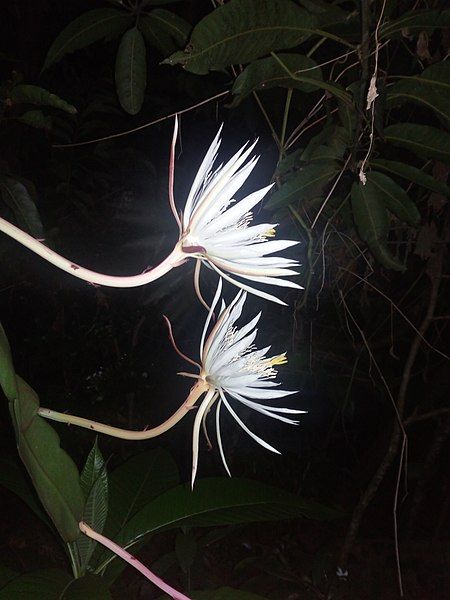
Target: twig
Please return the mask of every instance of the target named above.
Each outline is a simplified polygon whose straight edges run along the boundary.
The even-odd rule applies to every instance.
[[[420,337],[421,340],[432,350],[446,359],[450,361],[450,357],[443,352],[436,348],[421,335],[420,332],[403,312],[398,307],[391,299],[378,288],[366,279],[360,276],[354,272],[345,268],[344,266],[339,269],[349,273],[360,280],[362,282],[366,284],[383,297],[389,302],[392,306],[403,318]]]
[[[439,289],[442,276],[443,248],[441,247],[436,254],[429,260],[427,272],[431,281],[430,296],[426,313],[419,328],[415,328],[416,334],[412,342],[404,367],[400,386],[397,398],[397,413],[402,419],[404,411],[408,387],[411,379],[412,371],[421,343],[433,317],[437,302]],[[387,451],[376,472],[354,510],[344,543],[341,550],[338,563],[341,568],[345,569],[348,562],[348,558],[357,536],[365,512],[379,488],[388,470],[391,466],[397,454],[400,440],[401,427],[397,419],[393,428]]]
[[[134,128],[118,133],[87,141],[68,144],[53,144],[52,148],[62,148],[79,147],[125,136],[144,129],[166,120],[185,113],[195,109],[214,100],[229,94],[229,91],[225,91],[217,94],[187,108],[176,111],[170,114],[157,119]]]

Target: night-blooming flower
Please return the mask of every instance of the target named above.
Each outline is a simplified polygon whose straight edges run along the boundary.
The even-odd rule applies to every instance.
[[[237,412],[237,406],[242,405],[271,418],[291,424],[299,423],[284,415],[301,414],[305,411],[266,404],[267,401],[274,400],[297,393],[293,391],[280,390],[275,380],[277,373],[276,367],[287,362],[285,353],[269,356],[270,346],[258,350],[254,345],[260,313],[240,328],[236,324],[242,313],[247,293],[241,289],[228,307],[222,302],[220,313],[213,324],[213,315],[221,296],[222,280],[220,280],[204,326],[200,342],[200,362],[192,360],[180,351],[173,338],[171,325],[168,320],[170,338],[176,351],[186,360],[198,369],[198,374],[179,373],[196,380],[186,400],[168,419],[158,426],[140,431],[122,429],[65,413],[61,413],[42,407],[38,409],[38,414],[45,418],[86,428],[93,431],[128,440],[143,440],[156,437],[166,432],[193,410],[196,410],[193,428],[193,443],[192,486],[197,472],[200,430],[204,431],[209,444],[205,418],[215,404],[215,420],[219,452],[226,470],[230,474],[225,455],[220,426],[220,413],[222,404],[245,432],[266,449],[278,453],[275,448],[255,434],[243,421]]]
[[[199,271],[201,264],[205,264],[226,280],[247,291],[281,304],[286,304],[276,297],[253,286],[254,283],[294,288],[301,288],[298,284],[284,278],[297,274],[298,261],[274,255],[299,242],[273,239],[277,225],[272,223],[252,224],[253,216],[252,211],[263,199],[272,186],[267,186],[237,201],[235,195],[249,177],[258,160],[256,156],[250,157],[256,144],[246,144],[225,163],[215,168],[216,161],[221,141],[221,127],[209,148],[198,170],[187,198],[183,214],[178,215],[173,194],[175,149],[178,127],[176,119],[170,154],[169,173],[169,199],[171,208],[179,228],[179,238],[172,251],[159,265],[133,276],[112,276],[87,269],[63,257],[10,223],[0,218],[0,230],[64,271],[93,284],[115,287],[135,287],[157,280],[173,268],[180,266],[189,258],[196,258],[195,287],[200,299],[199,280]]]
[[[287,362],[285,353],[272,356],[267,356],[271,346],[258,350],[254,345],[261,313],[240,328],[235,325],[242,313],[247,293],[241,290],[227,308],[223,302],[219,316],[208,334],[214,310],[221,295],[221,280],[219,284],[204,327],[200,344],[200,373],[196,377],[207,384],[208,390],[197,410],[193,430],[193,451],[192,486],[194,483],[197,471],[200,429],[202,425],[206,434],[206,415],[215,403],[216,407],[215,420],[219,452],[226,471],[230,474],[224,451],[220,426],[220,410],[223,405],[244,431],[263,447],[275,453],[280,453],[275,448],[251,431],[236,412],[236,406],[241,404],[266,416],[291,424],[299,422],[282,415],[289,414],[300,414],[304,411],[265,404],[269,400],[275,400],[298,392],[278,389],[279,384],[275,380],[277,373],[276,367]]]
[[[258,157],[249,158],[256,144],[246,144],[223,165],[214,170],[214,166],[221,141],[221,128],[217,134],[201,164],[189,193],[180,225],[181,230],[180,242],[183,252],[188,253],[212,268],[224,278],[241,288],[267,299],[279,302],[278,298],[233,278],[236,276],[254,282],[299,289],[299,285],[281,277],[296,275],[295,267],[300,266],[297,260],[280,257],[269,256],[297,244],[297,241],[271,240],[275,235],[276,224],[268,223],[250,225],[253,218],[252,209],[262,201],[273,184],[252,193],[238,202],[234,196],[248,178],[258,161]]]

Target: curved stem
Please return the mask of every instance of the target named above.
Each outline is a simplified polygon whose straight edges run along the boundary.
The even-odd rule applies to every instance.
[[[79,527],[82,533],[101,544],[110,550],[115,554],[124,560],[137,570],[149,580],[175,600],[191,600],[186,595],[176,590],[166,583],[154,573],[139,561],[136,557],[132,555],[119,545],[108,538],[98,533],[88,526],[85,522],[81,521]]]
[[[51,420],[77,426],[118,438],[122,439],[135,441],[149,439],[156,437],[167,431],[182,419],[192,408],[200,396],[207,391],[209,386],[204,380],[199,380],[192,388],[188,397],[175,413],[160,425],[153,428],[141,431],[135,431],[118,428],[79,417],[64,413],[60,413],[43,407],[39,408],[37,412],[41,417]]]
[[[76,264],[65,258],[49,248],[44,244],[2,218],[0,218],[0,230],[4,233],[60,269],[78,278],[95,285],[102,285],[110,287],[127,288],[140,286],[156,280],[163,276],[173,268],[179,266],[185,262],[186,258],[186,254],[182,252],[180,245],[178,243],[170,254],[158,265],[152,269],[137,275],[129,276],[113,276],[100,273],[87,269]]]

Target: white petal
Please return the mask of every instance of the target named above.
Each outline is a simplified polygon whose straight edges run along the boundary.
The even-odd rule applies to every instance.
[[[244,279],[261,283],[269,285],[274,285],[282,287],[286,287],[296,289],[305,289],[298,284],[294,282],[277,277],[277,278],[262,276],[257,276],[239,275]]]
[[[203,329],[200,345],[200,357],[203,361],[203,351],[205,338],[211,319],[220,296],[222,291],[222,282],[220,277],[215,294]]]
[[[183,227],[186,229],[191,216],[192,207],[196,194],[198,193],[205,178],[209,173],[214,162],[221,142],[220,137],[223,125],[222,123],[219,130],[209,148],[199,168],[196,175],[186,202],[183,217]]]
[[[257,204],[261,201],[274,184],[271,184],[263,188],[252,193],[238,202],[219,217],[217,218],[216,223],[218,230],[223,229],[238,222],[242,216],[243,216],[253,208]]]
[[[197,410],[197,413],[194,422],[193,430],[192,449],[192,466],[191,487],[193,488],[196,476],[198,465],[199,443],[199,437],[200,429],[203,417],[207,410],[209,405],[215,394],[213,390],[209,390]]]
[[[214,265],[214,263],[210,262],[211,267],[222,277],[226,280],[240,288],[257,296],[284,306],[288,306],[285,302],[272,295],[247,285],[239,281],[234,279],[222,271]]]
[[[222,391],[220,391],[221,397],[227,409],[244,431],[258,443],[265,448],[277,454],[282,454],[273,447],[251,431],[243,422],[231,407]]]
[[[231,477],[231,473],[225,458],[222,442],[220,427],[220,411],[222,400],[219,400],[216,410],[216,432],[219,449],[220,455],[224,466],[229,476]]]
[[[279,398],[290,395],[298,393],[296,390],[292,391],[280,390],[245,387],[245,391],[239,390],[241,391],[235,390],[249,398],[258,399],[272,399]],[[234,391],[231,387],[229,391]]]
[[[222,208],[230,203],[236,191],[239,190],[248,178],[257,163],[257,159],[253,158],[250,162],[241,169],[232,177],[222,187],[218,186],[214,186],[210,193],[205,192],[205,197],[201,199],[202,208],[197,211],[193,215],[189,226],[192,231],[196,231],[200,234],[209,222],[213,228],[217,217],[222,213]]]

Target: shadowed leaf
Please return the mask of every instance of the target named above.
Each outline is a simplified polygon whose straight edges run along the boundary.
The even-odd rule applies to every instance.
[[[136,27],[126,32],[122,37],[116,57],[115,74],[116,87],[120,103],[124,110],[129,114],[134,115],[138,113],[143,103],[146,86],[147,71],[145,42],[142,34]]]
[[[74,51],[85,47],[97,41],[104,39],[110,40],[120,35],[133,22],[133,17],[122,11],[111,8],[101,8],[92,10],[85,13],[70,23],[58,36],[51,46],[46,57],[43,69],[47,69],[53,64],[59,61],[65,55]]]

